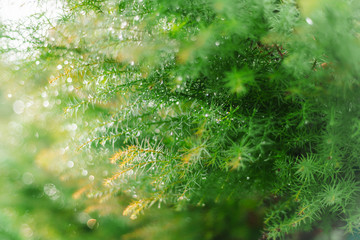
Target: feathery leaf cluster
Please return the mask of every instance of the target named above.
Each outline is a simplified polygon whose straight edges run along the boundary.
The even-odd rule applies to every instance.
[[[341,223],[346,231],[352,233],[360,228],[359,213],[359,129],[360,124],[359,97],[360,50],[359,45],[359,4],[354,1],[230,0],[199,0],[75,1],[67,0],[66,5],[67,12],[49,32],[47,39],[34,45],[38,52],[39,70],[49,71],[46,95],[53,113],[65,112],[64,128],[69,130],[69,137],[62,140],[63,148],[68,145],[75,154],[67,153],[66,158],[72,159],[77,170],[91,169],[95,180],[75,195],[77,199],[83,196],[91,199],[93,209],[100,210],[115,198],[126,205],[123,214],[135,219],[154,205],[170,207],[185,212],[193,208],[196,213],[207,210],[209,214],[217,214],[220,208],[228,212],[248,206],[253,211],[258,208],[254,221],[248,220],[249,228],[262,228],[263,239],[277,239],[293,233],[309,230],[326,218],[331,223]],[[57,169],[59,175],[82,179],[66,169]],[[217,239],[215,235],[196,235],[197,239]],[[235,239],[241,239],[241,232],[233,232]]]

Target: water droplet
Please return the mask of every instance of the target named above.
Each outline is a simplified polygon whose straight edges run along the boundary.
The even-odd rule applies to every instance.
[[[141,18],[139,16],[135,16],[134,19],[136,21],[137,21]]]
[[[70,168],[74,167],[74,162],[72,161],[68,161],[67,163],[67,167]]]
[[[87,222],[87,226],[91,229],[92,229],[96,226],[97,220],[95,219],[89,219]]]
[[[9,97],[7,98],[11,98],[12,96],[13,95],[9,93],[7,96]]]
[[[84,176],[87,176],[88,172],[86,169],[83,169],[81,174]]]
[[[50,103],[49,104],[49,100],[48,102],[47,100],[43,102],[43,105],[46,109],[48,107]]]
[[[121,28],[125,28],[127,26],[127,22],[125,21],[121,23]]]
[[[44,189],[45,194],[51,197],[52,196],[54,196],[57,192],[57,190],[54,184],[45,184]]]
[[[95,177],[92,175],[90,175],[89,178],[90,181],[94,181]]]
[[[62,65],[58,65],[57,68],[59,70],[63,69],[62,68]]]
[[[67,77],[67,82],[70,83],[72,82],[72,78],[70,76],[68,79]]]
[[[208,117],[209,115],[210,114],[205,114],[205,117]]]
[[[41,63],[38,61],[36,61],[35,64],[38,65]]]
[[[308,18],[306,18],[306,22],[310,25],[313,25],[313,23],[312,19]]]
[[[74,123],[72,124],[71,125],[71,130],[74,131],[77,129],[77,125]]]
[[[216,46],[219,46],[220,44],[219,40],[218,42],[217,40],[215,43]]]
[[[249,178],[251,177],[246,177],[247,180],[251,179]]]
[[[13,111],[17,114],[22,114],[24,112],[25,106],[24,102],[20,100],[18,100],[14,102],[13,107]]]
[[[71,84],[68,88],[68,89],[70,92],[74,90],[74,86],[72,85]]]
[[[25,172],[22,177],[22,180],[24,184],[29,185],[33,183],[34,179],[33,175],[30,173],[29,172]]]

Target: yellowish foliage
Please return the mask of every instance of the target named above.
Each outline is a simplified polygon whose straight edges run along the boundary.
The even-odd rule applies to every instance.
[[[74,193],[72,194],[72,198],[77,200],[78,199],[87,191],[91,188],[91,184],[87,184],[89,185],[86,185],[83,187],[79,189]]]
[[[155,198],[143,199],[139,200],[134,202],[124,209],[123,214],[125,216],[130,216],[131,219],[136,219],[139,214],[146,208],[150,207],[152,205],[157,201],[159,201],[159,198],[157,198],[153,197]]]
[[[309,16],[309,15],[320,7],[322,6],[323,0],[301,0],[299,1],[298,1],[300,8],[301,12],[305,15],[303,16]]]
[[[237,157],[233,158],[231,162],[227,165],[229,165],[230,168],[231,166],[231,170],[237,170],[241,168],[241,169],[244,168],[245,168],[244,162],[242,156],[240,155]]]

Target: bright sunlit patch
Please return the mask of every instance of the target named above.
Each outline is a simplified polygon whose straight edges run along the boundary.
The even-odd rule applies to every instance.
[[[36,11],[36,1],[32,1],[30,0],[26,1],[22,0],[2,0],[1,2],[0,15],[0,19],[1,21],[12,20],[18,20],[25,17],[30,15]]]
[[[19,100],[18,100],[16,101],[15,101],[13,105],[13,109],[16,114],[21,114],[23,113],[25,109],[25,105],[23,101]]]
[[[54,16],[55,10],[58,4],[56,0],[39,1],[37,0],[1,0],[0,15],[0,21],[16,21],[24,19],[34,14],[44,11],[46,11],[46,15],[50,17],[51,15]]]
[[[34,35],[39,37],[47,35],[48,29],[57,22],[56,21],[62,11],[62,6],[59,1],[55,0],[0,0],[0,22],[10,27],[10,29],[16,29],[16,31],[11,30],[3,34],[8,36],[11,38],[3,38],[0,42],[0,48],[6,49],[13,48],[18,50],[18,52],[9,52],[8,54],[4,54],[3,58],[10,62],[23,58],[27,54],[24,54],[25,50],[31,45],[29,39],[22,39],[30,36],[29,32],[32,26],[37,26],[38,30]],[[43,14],[43,17],[39,18],[39,14]],[[43,21],[45,17],[47,21]],[[31,17],[36,16],[38,17]]]

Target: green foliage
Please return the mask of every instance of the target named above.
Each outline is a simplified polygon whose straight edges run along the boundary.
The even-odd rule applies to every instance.
[[[24,107],[23,125],[48,124],[47,134],[42,135],[41,149],[36,149],[33,157],[37,166],[62,180],[73,184],[73,198],[82,204],[82,210],[102,215],[123,213],[143,226],[123,236],[129,239],[178,239],[183,229],[188,239],[257,239],[262,233],[264,239],[277,239],[318,228],[329,231],[331,224],[339,224],[350,234],[360,230],[359,213],[359,105],[359,4],[354,1],[326,1],[228,0],[120,1],[110,0],[82,2],[67,0],[64,15],[43,37],[32,38],[32,50],[37,54],[29,58],[21,66],[26,75],[26,87],[17,87],[26,95],[13,96],[26,102],[29,95],[35,106]],[[155,225],[146,225],[145,221],[151,217],[158,218]],[[15,78],[22,78],[16,70],[9,74]],[[4,81],[9,89],[15,87],[10,81]],[[29,136],[20,145],[33,141]],[[200,227],[198,231],[189,228],[195,225]],[[164,222],[167,227],[165,232],[161,233]],[[229,225],[222,224],[229,220]]]
[[[318,160],[313,156],[306,156],[308,157],[303,157],[297,165],[296,167],[297,171],[294,173],[298,175],[300,181],[303,182],[313,181],[315,180],[314,176],[319,170],[320,172],[320,167],[321,167]]]

